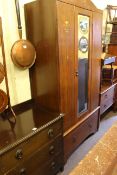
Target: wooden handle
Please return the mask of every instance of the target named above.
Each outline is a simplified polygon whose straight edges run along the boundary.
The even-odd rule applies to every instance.
[[[15,0],[16,11],[18,24],[19,37],[22,38],[22,29],[21,22],[20,13],[19,0]]]

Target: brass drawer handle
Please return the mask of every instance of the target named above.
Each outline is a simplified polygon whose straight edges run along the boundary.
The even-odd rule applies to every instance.
[[[53,155],[55,151],[55,147],[52,145],[51,147],[50,145],[49,154],[52,155]]]
[[[18,149],[16,152],[16,156],[15,154],[16,159],[22,159],[23,155],[22,149]]]
[[[27,169],[23,168],[21,169],[19,174],[22,175],[26,175],[26,170]]]
[[[51,164],[52,169],[55,169],[56,163],[53,161]]]
[[[54,133],[53,129],[49,129],[48,134],[49,137],[52,138],[54,137]]]

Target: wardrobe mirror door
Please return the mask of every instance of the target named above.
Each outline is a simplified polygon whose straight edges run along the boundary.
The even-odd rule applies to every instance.
[[[88,81],[89,75],[88,71],[89,57],[89,20],[90,20],[88,16],[82,15],[79,14],[78,17],[78,49],[78,113],[82,113],[88,110]]]

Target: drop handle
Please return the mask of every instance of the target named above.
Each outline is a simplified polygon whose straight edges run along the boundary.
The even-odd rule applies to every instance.
[[[55,169],[56,163],[53,161],[51,164],[52,169]]]
[[[26,169],[24,168],[23,167],[20,171],[20,175],[26,175]]]
[[[54,146],[52,146],[54,145],[50,146],[49,150],[49,154],[52,155],[54,154],[55,150]]]
[[[79,76],[79,74],[77,70],[75,73],[76,76]]]
[[[22,149],[19,149],[17,150],[15,155],[16,159],[22,159],[23,155]]]
[[[54,133],[53,129],[49,129],[48,134],[49,138],[53,138],[54,137]]]

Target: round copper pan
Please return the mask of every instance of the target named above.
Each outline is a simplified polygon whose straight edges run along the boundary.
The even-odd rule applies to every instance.
[[[0,84],[2,82],[5,76],[4,67],[1,62],[0,65]]]
[[[11,49],[11,57],[14,64],[19,67],[24,69],[29,68],[34,64],[36,57],[36,52],[34,47],[31,43],[30,41],[22,39],[21,39],[17,41],[13,44],[13,45]]]
[[[4,91],[0,89],[0,113],[2,113],[6,108],[8,104],[8,99],[7,95]]]

